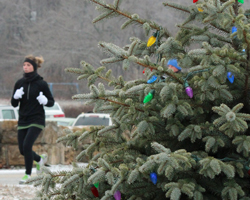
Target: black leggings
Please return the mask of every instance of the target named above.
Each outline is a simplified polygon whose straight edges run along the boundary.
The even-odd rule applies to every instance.
[[[25,164],[26,172],[27,175],[31,175],[32,168],[33,164],[33,160],[35,160],[37,162],[39,162],[41,158],[39,155],[37,155],[33,150],[32,152],[32,147],[35,141],[38,137],[42,129],[35,127],[29,127],[31,128],[18,130],[18,138],[19,150],[22,155],[24,155]]]

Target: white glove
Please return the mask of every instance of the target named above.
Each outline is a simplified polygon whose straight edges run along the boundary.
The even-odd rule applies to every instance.
[[[49,102],[48,101],[47,97],[43,95],[43,92],[40,92],[38,97],[36,99],[39,101],[40,105],[43,104],[41,105],[45,105]]]
[[[23,94],[24,94],[23,89],[23,87],[19,88],[21,89],[17,89],[13,97],[15,98],[13,99],[17,99],[15,100],[20,99],[21,99]]]

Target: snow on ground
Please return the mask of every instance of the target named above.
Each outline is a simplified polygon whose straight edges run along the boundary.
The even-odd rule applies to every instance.
[[[28,200],[35,199],[35,193],[37,189],[33,186],[19,185],[6,185],[0,184],[0,200]]]
[[[0,180],[0,200],[31,200],[31,199],[35,200],[35,194],[38,189],[32,185],[30,185],[8,184],[4,183],[3,179],[7,179],[11,176],[15,178],[16,177],[22,176],[25,172],[25,169],[0,169],[0,176],[2,180]],[[52,172],[61,171],[69,171],[73,169],[72,165],[52,165],[48,167]],[[79,167],[86,167],[88,163],[77,163]],[[35,172],[35,168],[33,168],[32,171]],[[16,179],[15,182],[19,182],[19,178],[18,181]]]
[[[73,166],[71,165],[63,165],[60,164],[56,165],[51,165],[47,168],[49,169],[53,172],[60,171],[64,171],[62,170],[69,171],[73,169]],[[16,174],[23,173],[24,175],[25,170],[26,169],[0,169],[0,174]],[[78,163],[76,164],[80,167],[86,167],[88,163]],[[34,168],[32,170],[34,173],[36,169]]]

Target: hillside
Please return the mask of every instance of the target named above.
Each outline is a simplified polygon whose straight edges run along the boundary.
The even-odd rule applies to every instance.
[[[22,1],[16,1],[0,0],[0,34],[1,32],[0,45],[1,50],[0,59],[0,67],[2,72],[0,76],[1,97],[7,98],[11,95],[13,86],[15,81],[22,76],[22,62],[25,55],[29,54],[42,55],[45,60],[43,67],[39,72],[47,82],[55,83],[70,82],[77,82],[76,77],[70,74],[65,73],[64,69],[70,67],[78,67],[81,60],[85,60],[97,67],[101,65],[97,62],[103,58],[103,53],[99,51],[97,46],[99,41],[111,42],[119,46],[125,46],[129,41],[131,34],[142,39],[147,39],[142,29],[135,29],[132,25],[122,31],[120,27],[124,19],[112,19],[111,23],[116,25],[110,26],[108,23],[92,25],[92,20],[98,13],[93,11],[93,5],[83,0],[48,0],[38,1],[34,0]],[[175,24],[180,23],[185,16],[180,15],[177,19],[172,10],[168,10],[162,6],[163,0],[158,0],[154,2],[153,6],[148,7],[150,0],[127,0],[122,2],[122,7],[132,13],[136,13],[140,16],[155,21],[168,29],[174,35],[177,31]],[[77,92],[75,86],[55,86],[54,90],[54,94],[56,98],[70,99]],[[130,80],[142,76],[142,68],[138,67],[126,72],[122,71],[122,66],[111,66],[115,74],[122,74],[125,79]],[[88,91],[86,83],[79,81],[81,93]],[[189,4],[193,4],[191,0],[171,0],[172,2]],[[244,8],[250,7],[250,2],[244,2]],[[107,2],[113,2],[113,0],[107,0]]]

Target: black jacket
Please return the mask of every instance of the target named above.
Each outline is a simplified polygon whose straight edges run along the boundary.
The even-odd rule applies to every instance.
[[[36,73],[35,74],[35,75],[28,79],[24,77],[18,80],[15,84],[13,94],[11,100],[11,104],[13,107],[17,107],[20,102],[19,109],[19,113],[18,126],[27,126],[31,124],[37,124],[45,126],[45,112],[43,107],[44,106],[39,104],[38,100],[36,99],[39,95],[40,92],[43,92],[43,95],[47,96],[48,102],[45,106],[52,107],[54,104],[54,99],[49,89],[48,85],[46,81],[44,81],[42,77]],[[22,98],[17,100],[13,98],[14,94],[16,90],[21,88],[22,87],[23,87],[24,95],[23,93]]]

